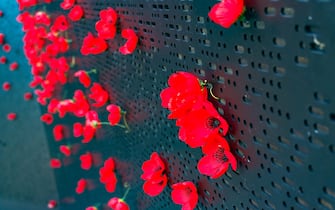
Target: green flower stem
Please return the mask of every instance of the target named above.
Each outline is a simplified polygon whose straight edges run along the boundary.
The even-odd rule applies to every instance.
[[[92,74],[92,73],[96,74],[97,72],[97,70],[95,69],[91,69],[90,71],[86,71],[87,74]]]
[[[129,187],[128,187],[125,193],[121,199],[123,202],[125,200],[131,188]]]
[[[121,111],[122,115],[123,115],[123,119],[124,125],[126,129],[125,133],[126,131],[126,133],[130,132],[130,129],[126,119],[126,113],[128,112],[124,111]]]
[[[98,125],[105,125],[116,126],[126,129],[128,128],[124,125],[119,124],[113,125],[112,125],[108,122],[99,122]]]

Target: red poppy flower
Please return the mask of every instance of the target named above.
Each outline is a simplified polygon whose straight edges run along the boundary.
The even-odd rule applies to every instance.
[[[3,50],[6,52],[10,52],[11,50],[11,46],[8,44],[4,44],[3,46]]]
[[[166,186],[168,181],[167,176],[168,175],[164,174],[159,177],[153,178],[145,181],[145,182],[143,185],[143,191],[148,195],[152,197],[159,195],[164,189]]]
[[[4,44],[4,40],[5,36],[3,33],[0,33],[0,45]]]
[[[71,7],[75,4],[75,0],[63,0],[63,1],[60,5],[60,6],[63,10],[67,10],[71,9]]]
[[[46,12],[42,11],[39,11],[35,13],[34,17],[35,21],[35,24],[41,24],[47,26],[49,26],[51,23],[50,17]]]
[[[87,181],[83,178],[81,179],[77,182],[76,193],[78,194],[82,194],[85,190],[87,187]]]
[[[41,121],[46,123],[47,124],[51,124],[53,121],[53,115],[52,115],[48,113],[44,114],[40,117],[40,119]]]
[[[119,48],[119,52],[124,55],[127,55],[133,53],[136,48],[138,42],[138,38],[134,30],[130,29],[123,29],[121,33],[121,34],[123,38],[127,39],[126,43],[122,46]]]
[[[118,106],[113,104],[106,106],[107,111],[111,114],[108,115],[108,121],[111,123],[109,124],[113,126],[119,123],[121,119],[121,108]]]
[[[98,83],[93,83],[93,85],[90,89],[89,99],[90,98],[92,99],[96,102],[91,105],[93,106],[99,108],[97,107],[101,107],[105,105],[109,98],[109,95],[107,91]]]
[[[84,55],[95,54],[93,55],[99,54],[103,52],[108,48],[107,44],[105,40],[99,37],[95,37],[89,32],[87,36],[84,38],[82,46],[80,52]]]
[[[160,96],[162,100],[162,106],[169,109],[172,113],[167,117],[170,119],[174,119],[182,117],[193,109],[201,105],[205,101],[207,100],[207,89],[202,87],[198,78],[192,74],[187,72],[178,72],[171,75],[168,80],[168,83],[170,87],[165,89],[161,92]]]
[[[53,209],[57,207],[57,202],[55,200],[51,200],[47,203],[49,204],[47,205],[49,209]]]
[[[1,64],[5,64],[7,62],[7,58],[5,56],[1,56],[0,58],[0,62]]]
[[[130,210],[130,209],[127,203],[122,199],[115,197],[112,198],[108,201],[107,206],[113,210]]]
[[[37,0],[17,0],[17,2],[19,5],[19,10],[23,10],[25,8],[31,7],[37,5]]]
[[[97,128],[100,127],[100,123],[97,112],[93,111],[88,111],[85,116],[86,120],[85,125],[83,128],[83,134],[84,140],[83,138],[82,143],[87,143],[91,141],[95,134]]]
[[[229,150],[230,150],[229,146],[226,140],[222,137],[217,134],[215,135],[211,135],[208,140],[206,144],[203,146],[202,150],[205,156],[200,159],[198,163],[198,169],[200,173],[211,177],[212,178],[217,178],[223,175],[228,169],[230,164],[234,171],[237,167],[237,162],[235,158]]]
[[[73,133],[74,137],[78,137],[82,136],[83,130],[83,125],[82,127],[81,123],[77,123],[79,122],[73,124]]]
[[[115,170],[115,165],[114,160],[113,158],[109,158],[104,162],[104,166],[100,168],[99,172],[100,178],[100,182],[106,185],[105,186],[106,191],[111,193],[115,191],[117,180],[114,170]]]
[[[53,129],[54,140],[55,139],[57,141],[61,141],[64,137],[64,126],[62,125],[55,125]]]
[[[141,175],[141,179],[145,180],[143,187],[144,192],[150,196],[156,196],[160,194],[164,189],[167,184],[167,177],[165,173],[166,168],[164,163],[156,152],[153,152],[151,155],[149,160],[145,161],[142,165],[143,174]]]
[[[71,19],[73,21],[78,21],[82,18],[84,14],[84,10],[83,9],[80,5],[77,5],[73,7],[70,11],[68,15],[69,19]]]
[[[116,32],[116,26],[112,23],[103,20],[99,20],[101,21],[96,22],[95,28],[98,33],[98,37],[106,40],[115,38]]]
[[[4,82],[2,87],[4,91],[9,91],[11,88],[11,84],[8,82]]]
[[[180,127],[179,134],[179,138],[187,144],[192,148],[203,146],[206,142],[206,138],[207,138],[212,134],[221,131],[225,136],[229,127],[227,122],[222,118],[214,107],[210,102],[204,102],[201,108],[191,111],[183,117],[177,120],[176,124]]]
[[[12,71],[16,70],[18,67],[18,63],[16,62],[14,62],[10,64],[9,69]]]
[[[171,196],[174,203],[177,204],[182,205],[182,210],[191,210],[195,208],[197,204],[198,200],[198,196],[196,187],[192,182],[188,181],[184,182],[178,183],[172,185],[172,189]]]
[[[11,121],[15,120],[17,117],[16,113],[8,113],[7,115],[7,119]]]
[[[225,28],[229,28],[233,23],[235,23],[243,12],[244,8],[244,0],[222,0],[222,1],[214,5],[208,14],[209,18],[215,23],[220,25]]]
[[[91,153],[89,152],[87,152],[87,153],[80,156],[81,166],[81,168],[85,170],[89,170],[91,168],[93,160],[93,157]]]
[[[93,206],[90,206],[85,209],[86,210],[98,210],[97,207]]]
[[[64,154],[64,155],[68,157],[69,156],[71,155],[71,147],[65,145],[61,145],[59,148],[60,152]]]
[[[145,180],[154,179],[152,178],[160,177],[166,168],[164,163],[160,157],[157,152],[153,152],[151,155],[149,160],[145,161],[142,165],[143,174],[141,176],[142,179]]]
[[[99,13],[101,20],[105,21],[106,22],[110,23],[114,25],[116,24],[118,16],[116,12],[113,8],[109,7],[108,8],[100,11]]]
[[[62,165],[62,163],[59,159],[53,158],[50,160],[50,167],[53,168],[60,168]]]
[[[59,117],[62,118],[67,114],[65,113],[72,112],[73,112],[74,108],[74,104],[72,99],[67,99],[65,100],[59,101],[58,105],[57,103],[56,111],[58,111]]]
[[[28,101],[32,99],[33,98],[33,94],[29,92],[26,92],[24,95],[24,100]]]
[[[65,16],[63,15],[59,15],[55,20],[52,26],[51,27],[51,31],[54,32],[64,31],[68,30],[69,26],[69,24]]]
[[[86,88],[88,88],[90,86],[91,82],[90,76],[89,75],[86,71],[82,70],[78,70],[80,71],[75,72],[74,76],[77,77],[78,77],[80,83]]]
[[[80,117],[84,117],[89,110],[90,110],[90,106],[88,101],[82,90],[76,90],[73,97],[72,111],[75,116]]]

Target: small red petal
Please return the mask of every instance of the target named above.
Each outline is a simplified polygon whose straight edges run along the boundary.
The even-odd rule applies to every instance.
[[[11,50],[11,46],[8,44],[4,44],[3,46],[3,50],[6,52],[10,52]]]
[[[28,92],[24,94],[24,99],[27,101],[31,100],[33,98],[33,94],[29,92]]]
[[[0,58],[0,62],[1,64],[5,64],[7,62],[7,58],[5,56],[1,56]]]
[[[60,168],[62,165],[61,161],[58,159],[54,158],[50,160],[50,167],[53,168]]]
[[[16,113],[10,113],[7,115],[7,119],[12,121],[16,119],[17,117]]]
[[[4,82],[2,87],[3,87],[4,92],[5,91],[9,91],[11,88],[11,84],[8,82]]]
[[[16,70],[18,67],[18,63],[16,62],[14,62],[10,64],[9,69],[12,71]]]
[[[76,193],[78,194],[82,194],[85,190],[87,186],[87,181],[83,178],[81,179],[77,182]]]
[[[40,117],[40,119],[43,123],[44,122],[49,125],[50,124],[53,122],[53,115],[52,115],[48,113],[44,114]]]
[[[71,154],[71,147],[65,145],[61,145],[59,149],[60,149],[60,152],[64,154],[66,156],[70,156]]]
[[[47,203],[49,204],[47,205],[49,209],[53,209],[57,207],[57,202],[55,200],[51,200]]]

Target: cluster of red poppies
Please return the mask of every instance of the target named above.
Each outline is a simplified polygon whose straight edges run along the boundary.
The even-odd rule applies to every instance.
[[[156,196],[160,194],[164,189],[167,185],[168,179],[166,171],[166,166],[164,162],[158,154],[157,152],[153,152],[151,155],[149,160],[145,161],[142,165],[143,174],[141,176],[142,179],[145,180],[143,187],[144,192],[150,196]],[[191,210],[195,208],[197,204],[198,200],[198,196],[196,187],[191,181],[182,182],[178,183],[172,185],[171,197],[174,203],[182,205],[182,209],[186,209]]]
[[[171,75],[168,80],[169,87],[163,90],[160,95],[162,100],[162,107],[170,109],[169,119],[177,119],[176,124],[179,128],[179,138],[189,146],[192,148],[201,147],[203,152],[206,155],[198,162],[198,169],[200,173],[210,176],[213,178],[217,178],[223,174],[228,170],[230,164],[235,171],[237,166],[237,161],[231,153],[228,143],[223,136],[227,134],[229,126],[225,119],[222,118],[212,104],[207,99],[207,85],[206,81],[202,81],[192,74],[185,72],[178,72]]]
[[[84,10],[80,5],[76,5],[75,0],[63,0],[59,6],[64,10],[70,10],[67,16],[63,15],[52,17],[42,10],[31,14],[27,11],[22,12],[17,18],[18,22],[22,23],[24,33],[24,52],[31,67],[31,71],[33,78],[30,84],[30,88],[35,88],[34,92],[37,97],[37,102],[44,106],[47,106],[48,113],[43,114],[40,119],[47,124],[52,124],[55,114],[62,118],[69,114],[85,120],[84,124],[78,122],[73,124],[73,136],[77,138],[83,136],[82,143],[88,143],[93,139],[98,128],[105,124],[112,126],[118,126],[129,129],[125,119],[125,112],[118,106],[114,104],[107,104],[109,100],[109,93],[104,89],[102,85],[96,82],[92,83],[90,73],[96,73],[95,69],[90,71],[78,70],[73,73],[71,70],[76,68],[74,57],[65,57],[63,54],[69,52],[71,40],[68,40],[67,33],[70,27],[72,21],[78,21],[84,17]],[[106,37],[106,29],[112,25],[116,33],[117,14],[111,7],[100,12],[101,19],[97,25],[98,34],[104,38],[99,37],[88,43],[95,47],[87,47],[87,36],[85,39],[81,49],[82,54],[97,54],[102,52],[99,46],[99,42],[106,43],[103,51],[107,49]],[[100,170],[100,181],[104,184],[107,191],[114,192],[116,185],[116,176],[114,170],[114,161],[110,158]],[[84,88],[88,88],[87,95],[82,89],[75,90],[71,98],[63,99],[59,97],[59,91],[60,87],[68,83],[70,76],[77,78]],[[122,55],[131,53],[135,50],[137,43],[137,35],[130,29],[123,29],[128,33],[133,33],[130,37],[126,37],[128,40],[121,51]],[[80,155],[81,168],[85,170],[90,170],[94,159],[90,152]],[[61,142],[65,137],[66,126],[58,124],[53,127],[53,133],[55,141]],[[81,178],[78,182],[75,191],[79,194],[83,193],[89,186],[88,180]],[[38,0],[18,0],[20,10],[37,5]],[[61,154],[67,157],[72,155],[73,151],[72,145],[60,145],[59,149]],[[108,113],[108,122],[101,122],[97,113],[96,109],[104,107]],[[59,158],[52,158],[49,165],[53,168],[61,168],[65,161]],[[121,201],[117,200],[116,204],[111,202],[110,206],[118,206]],[[4,88],[9,90],[11,85],[7,83]],[[125,125],[119,124],[123,116]],[[14,63],[11,68],[17,68],[17,64]],[[7,118],[15,119],[16,115],[11,117],[11,115]],[[123,209],[118,207],[110,207],[113,209]],[[5,36],[0,36],[3,42]],[[49,205],[55,207],[55,203]],[[49,3],[52,1],[44,1]]]
[[[117,23],[118,16],[116,12],[113,8],[108,7],[107,9],[101,10],[99,14],[100,18],[96,23],[95,28],[97,32],[97,37],[95,37],[90,31],[84,39],[83,44],[80,52],[84,55],[94,54],[99,54],[105,51],[108,47],[106,40],[114,39],[117,31],[116,23]],[[133,29],[122,29],[121,36],[127,40],[125,44],[119,48],[119,52],[124,55],[131,54],[136,48],[138,41],[138,37]]]

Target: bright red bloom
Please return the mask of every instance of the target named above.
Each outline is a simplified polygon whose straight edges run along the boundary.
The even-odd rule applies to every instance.
[[[7,119],[11,121],[15,120],[17,117],[16,113],[8,113],[7,115]]]
[[[237,167],[237,162],[235,158],[229,150],[230,150],[229,146],[226,140],[218,134],[210,136],[207,142],[203,147],[202,150],[205,156],[200,159],[198,163],[198,169],[200,173],[209,176],[214,179],[219,177],[223,175],[228,169],[230,164],[234,171]]]
[[[77,123],[79,122],[73,124],[73,133],[74,137],[78,137],[82,136],[83,130],[83,125],[82,127],[81,123]]]
[[[97,107],[101,107],[105,105],[109,98],[109,95],[107,91],[98,83],[93,83],[93,85],[90,89],[89,99],[90,98],[92,99],[96,102],[91,105],[93,106],[99,108]]]
[[[210,102],[204,102],[201,108],[191,111],[183,117],[177,120],[176,124],[180,127],[179,134],[179,138],[191,147],[193,148],[202,146],[206,143],[206,139],[212,134],[221,131],[224,136],[228,131],[229,126],[225,119],[222,118],[214,107]]]
[[[0,62],[1,64],[5,64],[7,62],[7,58],[5,56],[1,56],[0,58]]]
[[[37,5],[37,0],[17,0],[17,2],[19,5],[19,10],[23,10],[25,8],[31,7]]]
[[[62,125],[55,125],[53,129],[53,134],[55,141],[61,141],[64,137],[64,126]]]
[[[116,24],[118,16],[116,12],[113,8],[109,7],[108,8],[100,11],[99,13],[101,20],[105,21],[106,22],[110,23],[114,25]]]
[[[74,76],[77,77],[78,77],[80,83],[86,88],[88,88],[90,86],[91,82],[91,80],[89,74],[84,70],[80,70],[76,72],[75,72]]]
[[[75,116],[80,117],[84,117],[89,110],[90,110],[90,106],[88,101],[82,90],[76,90],[73,97],[73,101],[72,111]]]
[[[81,179],[77,182],[76,193],[78,194],[82,194],[85,190],[87,187],[87,181],[83,178]]]
[[[53,168],[60,168],[62,165],[62,163],[59,159],[53,158],[50,160],[50,167]]]
[[[3,17],[3,11],[0,10],[0,17]]]
[[[130,210],[130,209],[127,203],[122,199],[115,197],[112,198],[108,201],[107,206],[113,210]]]
[[[71,19],[73,21],[78,21],[84,16],[84,12],[83,8],[79,5],[77,5],[73,7],[70,11],[68,15],[69,19]]]
[[[5,36],[3,33],[0,33],[0,45],[4,44],[4,40]]]
[[[151,155],[149,160],[145,161],[142,165],[143,174],[141,175],[141,179],[145,180],[143,187],[144,192],[150,196],[156,196],[160,194],[164,189],[167,184],[167,177],[165,173],[166,168],[164,163],[156,152],[153,152]]]
[[[64,31],[68,30],[69,26],[69,24],[65,16],[63,15],[61,15],[57,17],[54,22],[52,26],[51,27],[51,31],[54,32]]]
[[[35,21],[35,24],[41,24],[47,26],[49,26],[51,23],[50,17],[46,12],[42,11],[39,11],[35,13],[34,17]]]
[[[183,182],[175,184],[172,185],[172,189],[171,196],[174,203],[177,204],[182,205],[182,210],[192,210],[196,207],[198,200],[198,195],[196,187],[192,182],[188,181],[184,182]]]
[[[4,82],[2,87],[4,91],[9,91],[11,88],[11,84],[8,82]]]
[[[84,55],[95,54],[93,55],[99,54],[103,52],[107,49],[108,46],[105,40],[99,37],[95,37],[89,32],[87,36],[84,38],[82,46],[80,52]]]
[[[126,43],[122,46],[119,48],[119,52],[124,55],[127,55],[133,53],[136,48],[138,42],[138,38],[134,30],[130,29],[123,29],[121,33],[121,34],[123,38],[127,39]]]
[[[64,155],[68,157],[69,156],[71,155],[71,147],[65,145],[61,145],[59,148],[60,152],[64,154]]]
[[[12,71],[16,70],[18,67],[18,63],[16,62],[14,62],[10,64],[9,69]]]
[[[162,175],[166,168],[164,163],[160,157],[157,152],[153,152],[151,155],[149,160],[145,161],[142,165],[143,174],[141,175],[141,179],[145,180],[154,179],[154,178],[162,176]]]
[[[100,168],[99,172],[100,178],[100,182],[106,185],[105,186],[106,191],[111,193],[115,191],[117,180],[114,170],[115,170],[115,165],[114,160],[113,158],[109,158],[104,162],[104,166]]]
[[[55,200],[51,200],[47,203],[49,204],[47,205],[49,209],[53,209],[57,207],[57,202]]]
[[[81,168],[85,170],[89,170],[91,168],[93,160],[93,157],[91,153],[89,152],[87,152],[87,153],[80,156],[81,166]]]
[[[49,113],[45,113],[47,114],[43,114],[40,118],[41,121],[46,123],[47,124],[51,124],[53,121],[53,115]]]
[[[32,99],[33,98],[33,94],[29,92],[26,92],[24,95],[24,100],[26,100],[27,101]]]
[[[111,123],[109,124],[113,126],[119,123],[121,119],[121,108],[118,106],[113,104],[106,106],[107,111],[111,114],[108,115],[108,121]]]
[[[63,0],[63,1],[60,5],[60,6],[63,10],[67,10],[71,9],[71,7],[75,4],[75,0]]]
[[[4,44],[3,46],[3,50],[6,52],[10,52],[11,50],[11,46],[8,44]]]
[[[162,106],[169,109],[172,113],[167,117],[170,119],[174,119],[179,118],[190,112],[193,108],[201,106],[202,103],[207,100],[207,89],[202,87],[198,78],[192,74],[187,72],[178,72],[171,75],[168,80],[168,84],[170,87],[165,89],[161,92],[160,96],[162,100]]]
[[[96,23],[95,28],[98,33],[98,37],[106,40],[115,38],[116,32],[116,26],[114,24],[101,20],[97,22]]]
[[[222,1],[214,5],[208,14],[209,18],[215,23],[220,25],[225,28],[229,28],[232,24],[236,22],[243,12],[244,8],[244,0],[222,0]]]
[[[86,113],[85,118],[86,120],[85,125],[83,128],[83,134],[84,138],[82,141],[82,143],[87,143],[91,141],[95,134],[97,128],[100,127],[100,120],[99,120],[97,112],[93,111],[90,111]]]

